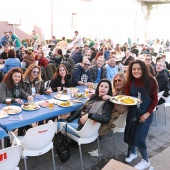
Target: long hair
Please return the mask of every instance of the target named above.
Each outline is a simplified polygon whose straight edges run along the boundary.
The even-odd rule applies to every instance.
[[[58,76],[60,76],[59,73],[59,68],[62,67],[63,67],[66,72],[65,79],[66,80],[69,74],[67,68],[66,69],[65,65],[61,64],[57,67],[56,71],[53,76],[52,79],[54,79]]]
[[[112,96],[113,92],[112,94],[112,86],[111,82],[107,79],[104,79],[100,80],[100,81],[97,86],[95,93],[93,97],[96,98],[99,96],[99,87],[102,82],[104,82],[108,83],[109,87],[109,90],[107,94],[108,95]]]
[[[35,57],[35,54],[31,51],[27,50],[23,51],[25,52],[25,54]]]
[[[119,72],[114,76],[113,81],[113,90],[114,92],[118,90],[117,88],[116,90],[115,83],[115,78],[118,76],[122,79],[123,83],[124,86],[125,84],[125,77],[124,73],[120,72]],[[124,90],[124,89],[123,88],[123,90]]]
[[[42,80],[41,75],[41,70],[39,66],[34,63],[32,64],[28,67],[23,75],[23,79],[27,79],[25,78],[30,77],[31,73],[34,68],[38,68],[39,69],[39,73],[37,77],[37,78],[40,82]]]
[[[22,78],[23,72],[20,68],[16,67],[16,68],[11,69],[5,76],[2,82],[6,83],[6,84],[9,89],[13,89],[14,87],[14,82],[12,78],[12,75],[15,73],[20,73],[21,75],[21,81],[18,83],[21,84],[22,82]]]
[[[151,90],[151,79],[153,79],[152,75],[150,74],[148,68],[144,62],[140,60],[137,60],[133,61],[129,64],[126,76],[126,81],[129,82],[133,81],[135,78],[132,73],[132,68],[134,64],[139,64],[141,66],[142,74],[141,78],[145,88],[146,88],[147,92],[149,92],[150,94]]]

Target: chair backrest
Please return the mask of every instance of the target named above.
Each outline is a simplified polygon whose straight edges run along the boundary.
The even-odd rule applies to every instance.
[[[53,138],[56,131],[57,125],[56,127],[56,122],[54,123],[50,123],[43,125],[38,126],[33,128],[28,129],[28,131],[27,131],[22,143],[23,148],[29,150],[39,150],[44,148],[49,145]]]
[[[97,122],[94,122],[94,120],[88,119],[82,129],[80,131],[79,130],[77,134],[82,138],[88,138],[93,137],[97,132],[98,134],[98,131],[100,127],[101,123]]]
[[[164,92],[165,91],[162,91],[158,93],[158,100],[161,98]]]
[[[116,126],[115,128],[118,129],[120,129],[123,128],[121,129],[125,128],[126,124],[126,120],[127,114],[128,111],[124,112],[126,113],[121,114],[118,118],[114,123]],[[118,132],[118,131],[117,130],[117,132]]]
[[[165,103],[170,103],[170,96],[168,96],[165,101]]]
[[[14,146],[0,150],[0,170],[12,170],[16,169],[20,160],[21,154],[21,145],[17,145],[15,146]]]

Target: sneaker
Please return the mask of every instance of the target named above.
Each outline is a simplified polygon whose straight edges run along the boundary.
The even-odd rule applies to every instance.
[[[150,167],[150,161],[148,159],[148,163],[146,160],[142,159],[138,164],[133,167],[136,168],[138,170],[144,170],[149,167]]]
[[[131,153],[130,156],[125,159],[125,162],[129,163],[133,161],[133,160],[137,158],[137,154],[135,154]]]

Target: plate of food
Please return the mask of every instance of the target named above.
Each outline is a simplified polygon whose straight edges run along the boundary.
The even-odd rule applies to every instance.
[[[30,111],[38,110],[40,107],[38,104],[32,103],[26,103],[22,105],[21,108],[25,110]]]
[[[4,118],[9,117],[9,115],[3,111],[0,111],[0,119]]]
[[[56,99],[65,101],[66,100],[70,100],[72,98],[70,96],[60,93],[57,94],[53,97],[56,98]]]
[[[121,104],[122,103],[118,100],[124,97],[126,96],[124,95],[118,95],[113,97],[112,98],[111,96],[110,101],[117,104]]]
[[[72,91],[78,91],[79,89],[75,87],[70,87],[69,89]]]
[[[73,103],[69,101],[65,101],[61,102],[58,102],[58,105],[62,107],[69,107],[73,105]]]
[[[130,105],[128,106],[133,105],[137,105],[138,104],[138,100],[135,98],[130,96],[127,96],[123,97],[119,99],[118,99],[121,104],[126,105]]]
[[[1,110],[7,114],[11,115],[20,113],[22,110],[19,106],[7,106],[5,107]]]
[[[78,93],[74,94],[75,99],[76,98],[80,98],[81,99],[82,98],[83,99],[87,98],[84,93]]]

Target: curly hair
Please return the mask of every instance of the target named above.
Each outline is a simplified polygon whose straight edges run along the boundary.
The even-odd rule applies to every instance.
[[[69,74],[67,68],[66,69],[65,65],[61,64],[57,67],[56,71],[53,76],[52,79],[54,79],[59,75],[60,76],[59,72],[59,68],[62,67],[63,67],[66,72],[65,80],[66,80]]]
[[[9,49],[8,54],[8,58],[16,58],[16,53],[14,49]]]
[[[22,78],[23,72],[20,68],[16,67],[16,68],[11,69],[5,76],[2,82],[6,83],[6,84],[9,89],[13,89],[14,87],[14,82],[12,78],[13,74],[16,73],[20,73],[21,75],[21,82],[20,80],[19,84],[22,84]]]
[[[98,84],[94,95],[93,98],[97,98],[99,95],[99,87],[102,82],[104,82],[108,83],[109,87],[109,90],[107,94],[108,95],[112,96],[113,92],[112,94],[112,86],[111,82],[107,79],[104,79],[100,80],[100,82]]]
[[[38,68],[39,69],[39,73],[37,78],[40,82],[42,80],[41,75],[41,68],[37,65],[34,63],[32,64],[28,67],[23,75],[23,79],[27,79],[25,78],[30,77],[31,73],[34,68]]]
[[[146,65],[143,61],[139,60],[134,60],[136,61],[133,61],[129,64],[128,69],[126,75],[126,82],[130,82],[135,79],[135,78],[132,73],[132,69],[134,64],[139,64],[141,66],[142,74],[141,78],[143,83],[144,83],[144,87],[146,88],[147,92],[149,92],[150,95],[151,89],[151,79],[153,79],[153,77],[150,73],[147,66]]]

